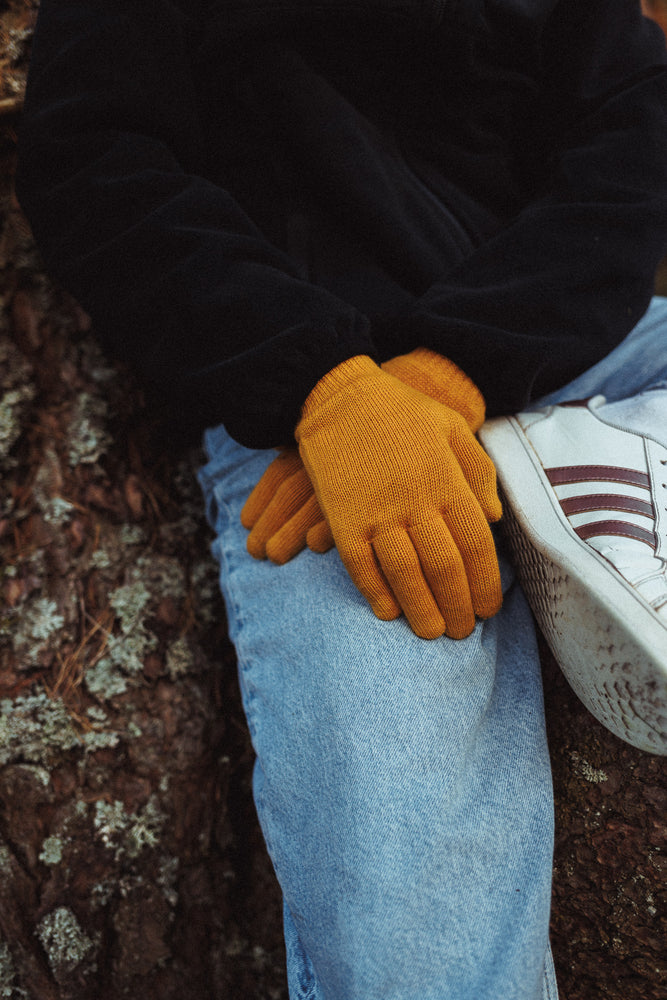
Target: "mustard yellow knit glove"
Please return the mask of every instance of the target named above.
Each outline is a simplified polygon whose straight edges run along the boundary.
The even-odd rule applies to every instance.
[[[269,465],[247,499],[241,512],[241,521],[244,527],[251,529],[247,541],[248,552],[256,559],[268,558],[279,564],[284,564],[300,552],[305,546],[309,530],[320,523],[328,530],[311,484],[297,449],[283,449]],[[332,539],[322,551],[332,547]]]
[[[407,386],[363,355],[343,362],[320,380],[307,398],[295,434],[303,463],[346,569],[378,618],[389,621],[403,612],[416,635],[431,639],[444,634],[461,639],[473,630],[476,616],[489,617],[499,609],[502,599],[498,564],[489,524],[501,516],[493,465],[459,413]]]
[[[398,356],[383,363],[382,369],[411,387],[461,414],[473,433],[477,432],[485,420],[485,401],[480,391],[473,381],[452,361],[426,348],[420,347],[407,354]]]
[[[296,449],[284,449],[268,467],[249,497],[241,513],[242,524],[251,531],[246,545],[252,557],[260,559],[267,557],[278,564],[284,564],[300,552],[307,544],[313,551],[324,553],[334,545],[330,529],[324,519]],[[479,389],[452,361],[426,348],[419,348],[385,362],[381,367],[408,385],[461,413],[474,433],[484,423],[485,403]]]

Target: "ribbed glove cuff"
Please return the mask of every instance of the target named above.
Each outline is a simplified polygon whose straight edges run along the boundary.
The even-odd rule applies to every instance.
[[[297,426],[297,441],[299,429],[303,423],[313,416],[332,396],[363,378],[377,378],[381,373],[379,366],[367,355],[357,355],[341,363],[320,379],[308,396],[302,408],[301,420]]]

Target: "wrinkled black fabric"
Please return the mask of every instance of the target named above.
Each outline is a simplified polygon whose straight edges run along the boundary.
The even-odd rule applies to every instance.
[[[663,36],[626,0],[371,0],[365,3],[294,0],[217,0],[41,0],[20,139],[18,193],[50,270],[88,309],[108,349],[136,366],[169,404],[176,422],[197,428],[222,422],[238,441],[254,448],[289,442],[306,394],[329,369],[356,353],[382,360],[422,344],[452,358],[481,386],[490,414],[514,411],[590,366],[618,343],[641,316],[651,295],[655,267],[667,241],[667,77]]]

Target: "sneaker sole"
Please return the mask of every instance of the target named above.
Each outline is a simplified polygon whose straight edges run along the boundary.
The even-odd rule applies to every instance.
[[[542,631],[570,686],[592,714],[616,736],[638,748],[654,754],[667,755],[667,626],[613,567],[602,556],[578,537],[563,513],[536,454],[516,418],[496,418],[485,423],[478,436],[496,466],[504,504],[503,521],[522,585]]]

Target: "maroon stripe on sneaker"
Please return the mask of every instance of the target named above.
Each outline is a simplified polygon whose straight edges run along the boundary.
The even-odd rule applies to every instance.
[[[657,539],[655,533],[628,522],[609,520],[582,525],[574,529],[577,535],[583,540],[604,535],[626,537],[646,543],[655,551],[657,547]]]
[[[571,497],[562,499],[560,503],[564,512],[567,516],[598,510],[615,510],[639,514],[654,519],[655,513],[653,505],[649,502],[632,497],[612,494],[591,494],[591,495]]]
[[[550,483],[554,486],[587,481],[610,481],[639,486],[647,489],[650,488],[650,480],[647,474],[635,470],[617,467],[588,465],[556,467],[545,470]]]

